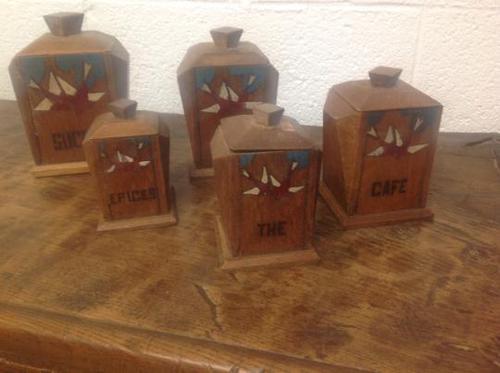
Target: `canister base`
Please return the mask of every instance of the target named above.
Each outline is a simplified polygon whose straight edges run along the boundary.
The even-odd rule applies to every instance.
[[[189,169],[189,175],[190,179],[210,178],[214,176],[214,169],[212,168],[197,168],[193,165],[191,165]]]
[[[308,245],[307,249],[291,251],[280,253],[234,257],[228,244],[224,228],[220,216],[216,214],[215,219],[215,227],[217,239],[217,243],[220,251],[220,269],[229,272],[237,270],[249,270],[267,267],[281,267],[302,264],[306,264],[317,263],[320,259],[312,245]]]
[[[416,220],[433,220],[433,214],[431,210],[427,208],[422,208],[399,210],[391,211],[382,213],[378,213],[358,215],[348,215],[343,208],[337,201],[325,183],[321,180],[319,187],[319,192],[325,202],[338,220],[343,229],[350,229],[376,226],[393,224]]]
[[[128,230],[158,227],[165,227],[175,225],[178,221],[177,216],[175,194],[174,188],[172,186],[170,195],[171,205],[170,211],[166,214],[148,216],[126,219],[122,219],[109,221],[102,218],[99,222],[97,229],[98,232],[112,231],[117,230]]]
[[[53,164],[36,165],[31,169],[31,173],[38,178],[44,177],[57,176],[79,174],[89,173],[88,163],[84,161],[78,162],[69,162]]]

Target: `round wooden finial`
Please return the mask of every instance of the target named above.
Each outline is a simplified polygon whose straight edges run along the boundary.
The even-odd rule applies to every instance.
[[[283,115],[285,109],[276,105],[267,103],[256,105],[253,109],[253,114],[257,122],[258,123],[265,126],[275,126],[279,124]]]
[[[370,71],[369,72],[370,81],[373,86],[386,87],[390,87],[395,85],[403,69],[382,66],[378,66]]]
[[[50,30],[53,35],[60,36],[67,36],[80,33],[82,25],[84,15],[83,13],[69,12],[58,12],[60,13],[55,13],[44,16],[44,19]]]
[[[229,27],[219,27],[221,28],[212,29],[210,32],[214,43],[217,47],[226,48],[233,48],[237,47],[240,39],[244,29],[239,28]]]
[[[108,105],[110,110],[116,117],[128,119],[130,118],[134,118],[136,113],[137,103],[136,101],[128,99],[120,99],[112,102]]]

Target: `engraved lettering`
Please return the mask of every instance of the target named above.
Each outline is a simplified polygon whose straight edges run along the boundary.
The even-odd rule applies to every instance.
[[[64,149],[64,142],[61,134],[57,133],[53,134],[52,135],[53,145],[55,150],[60,150]]]
[[[264,236],[264,229],[266,225],[267,224],[257,224],[259,231],[259,236]]]
[[[278,221],[274,222],[266,223],[261,223],[257,224],[258,229],[259,233],[259,236],[263,237],[276,236],[285,236],[286,234],[285,228],[286,224],[286,221]]]
[[[157,198],[157,188],[151,187],[152,188],[145,189],[128,191],[124,192],[112,193],[109,194],[109,204],[113,205],[121,203],[129,203],[153,200]]]
[[[374,182],[372,185],[372,190],[371,195],[375,197],[376,196],[380,196],[381,194],[382,187],[382,183],[380,182]]]
[[[82,142],[85,135],[85,131],[73,131],[69,132],[53,133],[52,136],[52,141],[54,149],[58,151],[81,147]]]
[[[402,179],[400,184],[399,193],[406,193],[406,184],[408,180],[406,179]]]
[[[406,193],[406,187],[408,180],[406,179],[394,179],[396,180],[377,181],[373,182],[371,188],[371,196],[374,197],[392,196],[396,194],[402,194]]]

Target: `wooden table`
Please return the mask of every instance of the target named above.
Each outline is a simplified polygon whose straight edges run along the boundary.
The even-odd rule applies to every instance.
[[[211,179],[190,183],[187,176],[190,153],[181,115],[169,115],[172,138],[172,167],[180,224],[170,228],[97,234],[95,229],[99,214],[94,186],[88,175],[35,179],[30,175],[31,157],[15,104],[3,101],[0,105],[0,131],[0,371],[15,372],[151,372],[155,371],[276,372],[494,372],[500,372],[500,174],[494,160],[494,152],[500,153],[494,140],[464,145],[493,135],[442,134],[431,186],[430,206],[436,214],[434,223],[412,223],[378,228],[341,231],[321,200],[318,205],[315,244],[322,261],[317,265],[229,274],[217,270],[218,258],[213,223],[217,205]],[[314,127],[309,131],[317,137],[321,131]]]

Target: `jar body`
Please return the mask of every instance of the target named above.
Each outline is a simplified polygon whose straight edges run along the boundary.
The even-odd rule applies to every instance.
[[[222,213],[222,220],[232,253],[233,257],[263,254],[280,253],[305,249],[309,247],[314,225],[314,215],[320,163],[320,154],[318,150],[311,150],[257,152],[251,153],[233,153],[227,157],[214,159],[216,186]]]
[[[198,130],[199,143],[192,146],[199,147],[197,167],[202,168],[212,167],[212,158],[210,150],[210,142],[221,120],[227,117],[243,114],[251,114],[256,103],[271,101],[275,103],[275,97],[269,97],[268,92],[274,90],[271,78],[272,71],[268,65],[247,65],[245,66],[229,66],[201,67],[194,70],[195,77],[196,97],[193,116],[195,121],[194,128]]]
[[[168,154],[168,138],[156,136],[136,136],[138,137],[99,139],[93,140],[86,152],[94,154],[88,156],[99,191],[104,220],[126,219],[138,217],[164,214],[169,211],[168,189],[168,162],[162,162],[162,154]]]
[[[83,144],[87,161],[97,187],[103,217],[105,221],[111,221],[169,214],[172,209],[173,203],[170,188],[169,165],[169,156],[170,148],[168,128],[156,113],[132,111],[131,118],[118,117],[112,113],[106,113],[97,117],[88,132]]]
[[[13,60],[10,66],[10,74],[36,165],[46,165],[70,162],[85,161],[82,142],[86,132],[96,116],[106,111],[109,102],[128,95],[128,55],[120,45],[120,54],[116,56],[112,50],[88,50],[84,44],[78,52],[79,37],[92,40],[94,35],[90,32],[68,37],[74,39],[75,44],[70,49],[65,45],[69,42],[64,39],[64,45],[60,49],[56,48],[58,39],[63,39],[48,34],[29,46],[29,51],[21,51]],[[43,49],[45,44],[50,44],[45,52]],[[111,46],[114,38],[109,37]],[[100,33],[99,38],[106,38]]]
[[[436,147],[442,108],[439,104],[433,106],[367,111],[356,110],[333,90],[329,93],[324,111],[323,140],[324,144],[323,181],[320,191],[344,228],[375,225],[432,217],[432,213],[426,207],[430,179]]]
[[[187,128],[189,133],[194,164],[197,169],[212,168],[212,156],[210,146],[210,142],[217,128],[223,118],[244,114],[250,114],[255,105],[262,102],[275,103],[277,95],[278,73],[265,56],[254,44],[247,42],[240,42],[236,48],[219,48],[209,43],[200,43],[190,48],[184,58],[178,70],[178,83],[183,105]]]

